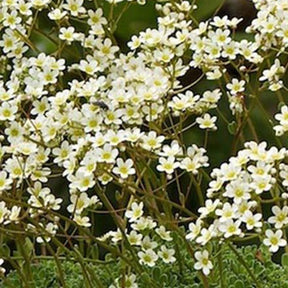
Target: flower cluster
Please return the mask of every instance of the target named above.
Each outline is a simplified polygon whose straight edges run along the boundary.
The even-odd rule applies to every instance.
[[[255,38],[256,42],[261,45],[263,49],[267,50],[272,47],[281,47],[281,53],[287,48],[288,42],[288,22],[287,18],[288,8],[287,1],[283,0],[275,1],[271,1],[253,0],[255,7],[259,10],[256,18],[252,22],[251,26],[247,28],[248,32],[252,32],[256,33]]]
[[[283,53],[287,47],[288,43],[288,22],[287,18],[288,12],[288,6],[286,0],[274,1],[269,1],[253,0],[255,7],[259,10],[256,18],[252,21],[251,25],[247,28],[247,32],[251,33],[252,31],[255,35],[255,42],[264,52],[270,50],[268,49],[274,48],[280,53],[276,54],[279,55]],[[279,79],[281,75],[285,72],[285,68],[281,66],[280,60],[276,58],[274,64],[268,69],[264,70],[262,76],[258,79],[261,81],[267,81],[271,91],[277,91],[283,87],[283,82]]]
[[[92,226],[91,214],[104,205],[116,218],[117,230],[109,232],[99,239],[115,246],[121,244],[136,251],[137,264],[153,267],[159,259],[168,264],[176,261],[171,234],[160,220],[144,215],[144,201],[151,195],[159,200],[153,208],[161,216],[161,201],[172,201],[166,191],[170,183],[176,182],[179,195],[188,198],[192,185],[196,187],[198,198],[202,202],[201,187],[203,178],[202,169],[209,166],[207,152],[208,132],[218,129],[217,116],[213,115],[215,109],[225,122],[229,122],[220,110],[219,102],[223,95],[227,95],[230,108],[237,121],[237,137],[242,138],[246,122],[253,128],[248,118],[256,99],[247,110],[244,101],[245,95],[255,97],[250,79],[255,76],[262,86],[256,87],[260,92],[266,88],[274,92],[287,87],[281,79],[287,68],[283,55],[288,44],[288,0],[271,1],[253,0],[258,14],[246,31],[255,35],[253,40],[236,38],[235,32],[241,19],[215,16],[198,24],[191,13],[198,7],[187,1],[156,1],[156,9],[160,14],[155,29],[148,28],[131,37],[125,54],[113,35],[124,11],[133,3],[145,4],[145,0],[129,0],[116,18],[114,6],[124,0],[105,0],[111,8],[108,16],[98,1],[70,0],[57,1],[47,0],[2,0],[0,6],[0,225],[35,236],[37,242],[44,245],[59,234],[68,235],[72,224],[91,236],[88,228]],[[208,276],[213,265],[208,255],[213,253],[207,244],[215,239],[222,242],[248,237],[257,237],[273,252],[286,245],[286,228],[288,224],[288,167],[286,163],[287,149],[268,148],[266,143],[246,142],[244,150],[212,172],[205,205],[199,209],[199,218],[189,226],[186,238],[202,248],[194,253],[196,261],[193,267]],[[203,147],[183,141],[183,132],[195,127],[206,130]],[[278,136],[288,131],[288,108],[284,105],[275,117],[280,123],[273,128]],[[129,272],[123,279],[118,278],[110,287],[138,287],[135,274]],[[185,196],[181,191],[179,169],[192,177]],[[192,87],[203,79],[216,81],[203,91],[195,92]],[[193,214],[184,204],[172,203],[181,213],[174,218],[181,219],[182,213]],[[195,71],[199,78],[185,87],[183,78]],[[114,199],[126,211],[121,218],[114,209]],[[63,182],[61,194],[54,187],[54,178]],[[268,215],[260,209],[265,202],[272,205]],[[105,192],[121,188],[120,200],[114,195]],[[41,19],[44,15],[46,28],[42,29]],[[274,59],[270,61],[270,48]],[[229,69],[235,70],[230,76]]]
[[[263,142],[258,145],[254,142],[247,142],[245,145],[246,149],[239,151],[236,157],[231,157],[228,163],[223,163],[220,167],[213,170],[211,175],[214,179],[209,184],[207,195],[210,199],[206,200],[204,207],[199,208],[200,217],[196,222],[189,225],[189,232],[186,237],[188,240],[192,240],[203,246],[213,239],[220,239],[224,241],[229,238],[233,239],[252,235],[259,236],[265,245],[268,246],[271,252],[275,252],[282,246],[286,246],[286,241],[284,237],[282,229],[288,224],[288,210],[287,201],[288,195],[286,191],[288,171],[287,164],[284,163],[287,158],[287,151],[284,147],[279,151],[275,146],[267,150],[267,143]],[[266,202],[275,204],[271,208],[272,216],[269,217],[260,210],[261,205]],[[207,226],[207,222],[212,224]]]
[[[280,136],[284,134],[284,133],[288,131],[288,107],[285,105],[284,104],[281,108],[281,113],[279,113],[275,115],[275,119],[279,121],[279,125],[274,126],[273,129],[275,130],[276,136]]]
[[[109,240],[115,245],[126,237],[130,245],[137,248],[139,261],[140,264],[150,266],[148,267],[153,267],[158,259],[160,259],[167,264],[175,262],[176,258],[174,257],[175,251],[174,249],[169,247],[166,242],[171,242],[173,239],[170,231],[167,231],[163,225],[159,225],[149,216],[144,216],[144,206],[143,202],[138,203],[133,201],[130,208],[126,211],[125,215],[129,222],[129,225],[126,231],[121,231],[118,227],[118,231],[110,231],[100,238],[100,240],[105,241]],[[125,232],[125,235],[122,233]]]
[[[95,10],[84,8],[84,1],[67,0],[55,7],[48,1],[34,1],[30,3],[16,1],[11,4],[4,2],[0,6],[3,24],[1,28],[3,35],[0,44],[5,60],[7,73],[0,82],[0,120],[4,132],[1,149],[2,169],[0,180],[0,191],[6,197],[22,186],[21,196],[27,197],[30,208],[26,210],[33,218],[42,217],[43,224],[48,211],[58,211],[61,207],[62,199],[54,195],[49,187],[50,179],[57,176],[65,176],[69,182],[70,205],[66,208],[74,221],[80,226],[89,227],[91,223],[86,210],[100,201],[91,191],[100,183],[103,187],[112,181],[120,182],[129,181],[137,172],[135,160],[128,156],[132,151],[144,149],[142,161],[153,154],[158,160],[157,170],[170,176],[178,168],[196,174],[199,168],[209,165],[205,150],[194,145],[186,148],[170,136],[170,131],[163,135],[158,132],[164,126],[167,115],[171,112],[176,116],[180,113],[202,115],[195,120],[204,129],[216,129],[215,118],[206,113],[210,109],[215,108],[221,95],[219,89],[204,92],[202,97],[196,96],[188,89],[184,94],[176,91],[182,87],[178,78],[184,75],[188,69],[182,58],[191,45],[191,20],[187,20],[189,11],[195,9],[186,1],[174,8],[167,4],[158,8],[165,15],[158,18],[159,28],[153,30],[149,29],[132,38],[128,45],[133,52],[125,54],[121,53],[118,46],[108,37],[106,27],[108,23],[100,7]],[[55,56],[40,52],[36,45],[29,40],[34,18],[40,10],[48,13],[51,29],[60,23],[60,27],[52,36],[59,39],[59,47]],[[85,58],[75,59],[70,65],[61,55],[64,49],[81,44],[85,51]],[[1,222],[9,223],[9,216],[14,222],[21,213],[19,207],[9,207],[3,202]],[[87,23],[87,32],[81,32],[72,20],[76,17]],[[44,231],[55,234],[57,222],[47,222]],[[29,46],[36,56],[25,56]],[[151,127],[148,132],[145,126]]]
[[[240,41],[233,40],[232,36],[232,32],[237,26],[241,19],[234,18],[230,20],[227,16],[221,17],[217,16],[208,21],[199,23],[199,29],[195,29],[190,33],[191,41],[190,48],[192,51],[192,61],[190,62],[190,66],[196,68],[201,68],[205,73],[207,78],[211,80],[221,78],[224,72],[226,72],[225,63],[232,61],[239,57],[252,63],[256,64],[262,61],[262,57],[257,52],[259,45],[254,42],[250,42],[245,39]]]
[[[119,278],[115,279],[114,284],[110,285],[109,288],[120,288],[123,284],[125,287],[132,288],[137,288],[139,287],[137,283],[136,282],[136,276],[135,274],[131,274],[129,275],[125,275],[123,281],[123,278]]]

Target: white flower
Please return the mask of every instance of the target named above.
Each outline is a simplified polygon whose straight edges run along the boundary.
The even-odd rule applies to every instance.
[[[236,205],[238,205],[238,210],[239,216],[243,216],[247,210],[248,211],[251,208],[255,208],[257,206],[257,202],[255,201],[249,201],[249,202],[245,200],[243,200],[243,201]]]
[[[63,8],[70,12],[72,16],[78,16],[78,14],[85,13],[86,11],[86,10],[83,5],[84,0],[66,0],[67,4],[65,4],[64,3]]]
[[[22,142],[23,138],[24,129],[22,128],[20,124],[15,121],[13,121],[8,128],[5,129],[5,133],[8,137],[7,140],[11,143],[13,143]]]
[[[284,224],[285,225],[288,224],[288,208],[287,206],[283,206],[282,210],[281,208],[277,206],[273,206],[272,209],[271,209],[274,215],[274,216],[269,217],[268,220],[269,223],[274,224],[276,229],[282,228]]]
[[[198,261],[194,264],[194,268],[197,270],[202,270],[205,275],[208,275],[213,267],[212,263],[209,259],[209,254],[207,250],[205,250],[202,252],[198,251],[194,253],[195,259]]]
[[[141,231],[145,230],[146,229],[150,230],[156,227],[157,225],[155,221],[154,221],[149,217],[141,217],[135,221],[131,226],[134,230]]]
[[[40,101],[34,101],[33,103],[33,107],[35,107],[31,110],[31,114],[36,115],[45,113],[50,107],[50,105],[47,97],[42,97]]]
[[[99,71],[99,65],[98,61],[94,59],[91,56],[90,60],[87,56],[87,61],[85,60],[81,60],[79,65],[79,69],[84,72],[88,74],[88,75],[92,75],[96,72]]]
[[[67,159],[67,158],[71,156],[70,154],[72,151],[72,147],[70,146],[68,141],[63,141],[60,148],[57,148],[59,147],[53,149],[52,152],[55,156],[57,156],[54,160],[55,163],[60,163]]]
[[[162,149],[163,149],[163,152],[159,152],[159,155],[165,157],[173,157],[181,155],[183,155],[183,149],[182,149],[177,141],[173,140],[171,143],[171,146],[167,145],[164,145]]]
[[[99,7],[96,11],[90,10],[88,10],[88,14],[89,18],[87,22],[89,26],[99,25],[103,25],[107,24],[107,20],[103,17],[102,18],[103,12],[104,11],[100,8]]]
[[[196,242],[202,245],[203,246],[207,244],[211,238],[215,236],[216,234],[214,225],[210,225],[208,229],[205,228],[201,229],[201,234],[196,240]]]
[[[0,204],[0,224],[3,223],[6,218],[9,214],[9,210],[7,209],[6,204],[4,201],[1,201]]]
[[[134,35],[133,37],[132,35],[131,41],[127,44],[130,49],[133,50],[137,49],[141,44],[141,40],[138,38],[140,37],[138,37]]]
[[[1,106],[0,107],[0,121],[3,120],[1,121],[7,120],[11,121],[15,119],[15,115],[18,109],[16,103],[3,102]]]
[[[143,235],[142,234],[138,234],[136,231],[132,230],[130,233],[130,234],[127,235],[127,239],[131,246],[132,245],[139,245],[137,246],[141,245],[141,241],[143,237]]]
[[[99,154],[99,162],[114,163],[117,156],[119,154],[118,149],[114,148],[113,150],[113,147],[107,143],[106,143],[103,148],[99,148],[95,151]]]
[[[15,29],[17,25],[21,23],[21,18],[16,16],[18,16],[18,14],[16,10],[11,10],[13,11],[9,13],[5,13],[4,22],[3,20],[3,25],[6,26],[10,27],[10,29]]]
[[[233,200],[237,205],[243,201],[244,200],[249,200],[251,197],[250,192],[249,194],[250,190],[249,184],[242,180],[237,179],[237,180],[231,182],[227,185],[225,190],[226,190],[223,194],[223,196],[231,198],[233,198]]]
[[[67,12],[65,11],[61,11],[60,9],[56,8],[57,9],[53,9],[50,13],[49,11],[48,16],[51,20],[60,20],[64,17],[66,16]]]
[[[224,181],[230,181],[239,177],[239,173],[241,172],[241,166],[237,165],[233,163],[228,163],[230,164],[224,163],[220,166],[221,174],[223,175],[221,175]]]
[[[83,217],[79,216],[81,215],[75,214],[73,220],[74,221],[80,226],[86,227],[90,227],[91,225],[89,217],[85,216]]]
[[[20,142],[16,144],[16,151],[25,155],[30,155],[37,152],[38,148],[36,144],[32,142]]]
[[[281,108],[281,113],[279,113],[275,115],[275,119],[279,121],[281,124],[288,123],[288,106],[284,105]]]
[[[87,193],[84,192],[79,195],[79,196],[75,194],[71,195],[70,200],[72,204],[70,204],[67,208],[67,210],[71,213],[75,213],[80,215],[86,207],[87,208],[91,203],[90,199],[87,194]],[[96,201],[97,203],[97,200]]]
[[[37,9],[41,9],[47,5],[52,1],[50,0],[31,0],[31,4]]]
[[[60,31],[59,39],[67,41],[68,43],[69,44],[76,39],[76,37],[75,28],[73,27],[67,27],[69,28],[62,27],[61,29],[60,27],[59,33]]]
[[[214,69],[206,73],[206,76],[208,80],[215,80],[221,78],[223,72],[224,74],[226,71],[226,69],[223,69],[221,72],[219,67],[215,67]],[[219,53],[221,52],[217,50],[217,53]]]
[[[147,234],[147,237],[146,235],[142,241],[141,246],[141,248],[144,250],[153,249],[157,247],[158,245],[159,244],[155,241],[153,241]]]
[[[286,245],[287,243],[285,239],[282,239],[283,233],[281,230],[276,230],[275,234],[272,230],[268,229],[265,233],[266,237],[263,241],[264,245],[269,246],[269,251],[274,252],[272,253],[277,252],[280,246],[282,247]]]
[[[58,229],[58,226],[55,224],[50,222],[50,223],[47,224],[45,228],[45,234],[47,235],[39,236],[36,239],[37,243],[43,243],[48,242],[52,239],[50,238],[55,235]],[[40,232],[43,233],[43,231]]]
[[[155,229],[155,231],[163,240],[167,241],[171,241],[173,240],[171,236],[170,237],[170,232],[168,231],[166,231],[165,227],[161,225],[160,227]]]
[[[100,57],[106,57],[110,59],[114,59],[115,57],[115,52],[116,52],[120,49],[116,46],[112,46],[112,41],[108,38],[107,37],[104,41],[100,38],[99,38],[95,41],[95,45],[97,48],[96,52],[99,56]]]
[[[119,228],[115,231],[110,231],[110,234],[112,238],[112,240],[111,238],[112,242],[117,243],[123,239],[123,236],[121,230]]]
[[[276,78],[277,79],[278,74],[281,74],[285,72],[285,69],[281,64],[279,60],[280,59],[275,59],[275,61],[273,65],[268,69],[263,71],[263,75],[259,78],[259,81],[264,81],[266,80],[271,81]]]
[[[230,60],[234,60],[236,57],[238,53],[238,47],[237,42],[231,42],[227,44],[224,44],[223,48],[222,55],[224,58],[229,58]]]
[[[10,189],[12,183],[12,179],[9,178],[7,172],[5,171],[1,171],[0,174],[0,195],[2,191]]]
[[[92,152],[91,155],[87,153],[83,159],[80,163],[81,165],[81,169],[82,169],[89,174],[94,172],[97,166],[97,162],[95,160],[94,155]],[[65,165],[64,167],[66,168]],[[71,158],[71,155],[70,156]]]
[[[9,214],[9,220],[7,221],[11,222],[15,222],[18,223],[19,221],[19,216],[21,211],[21,207],[15,206],[13,206]]]
[[[216,215],[221,217],[220,218],[219,221],[222,223],[227,221],[229,219],[236,218],[237,216],[237,212],[238,208],[237,205],[228,203],[224,203],[223,207],[221,209],[217,209],[215,212]]]
[[[161,246],[161,251],[158,251],[158,256],[164,261],[162,262],[169,264],[167,263],[172,263],[176,261],[176,259],[173,255],[175,254],[175,250],[173,249],[169,249],[164,245]]]
[[[5,261],[1,258],[0,257],[0,273],[3,274],[6,272],[6,269],[2,267],[1,266],[4,262]]]
[[[143,252],[142,251],[138,252],[138,257],[140,258],[139,260],[140,264],[144,264],[150,267],[156,266],[155,265],[155,263],[159,257],[158,256],[152,249],[149,249]]]
[[[235,221],[235,222],[231,219],[230,219],[225,222],[220,224],[219,226],[219,230],[223,233],[225,238],[228,238],[234,235],[241,235],[242,232],[240,228],[241,222],[240,220]]]
[[[243,92],[245,89],[245,81],[243,80],[239,81],[238,79],[233,78],[231,83],[229,83],[226,85],[227,89],[229,89],[231,94],[234,95],[240,92]]]
[[[27,1],[23,0],[19,0],[18,3],[18,7],[17,7],[20,13],[23,15],[29,16],[32,15],[32,12],[30,8],[31,8],[32,4],[30,3],[24,3]]]
[[[6,162],[6,168],[5,170],[10,173],[11,178],[22,178],[24,172],[23,169],[23,160],[22,160],[18,158],[17,159],[13,157],[14,158],[9,158]]]
[[[199,219],[197,219],[195,225],[193,222],[189,224],[189,228],[188,226],[190,232],[186,235],[186,239],[189,240],[194,240],[199,234],[201,230],[202,221],[199,217]]]
[[[199,216],[202,218],[206,217],[206,216],[215,211],[215,210],[220,203],[220,200],[218,199],[217,198],[214,202],[210,199],[209,199],[205,201],[205,207],[200,207],[198,210],[198,211],[201,215]]]
[[[157,165],[156,169],[161,172],[166,172],[168,174],[172,174],[177,167],[179,167],[179,162],[175,162],[175,158],[172,156],[167,157],[169,158],[160,157],[159,160],[160,165]]]
[[[129,218],[129,222],[134,222],[138,219],[143,215],[143,202],[140,202],[139,204],[135,202],[133,202],[131,206],[131,210],[127,210],[125,214],[126,217]]]
[[[137,288],[139,287],[137,283],[136,282],[136,275],[134,274],[130,274],[132,275],[124,275],[124,279],[122,275],[120,278],[116,278],[113,283],[107,288],[120,288],[122,286],[129,288]]]
[[[75,175],[68,175],[67,179],[71,182],[69,186],[72,189],[79,189],[82,193],[95,185],[95,182],[93,178],[93,174],[89,174],[80,169],[78,169]]]
[[[132,159],[128,159],[124,162],[125,161],[121,158],[117,158],[116,162],[117,166],[118,167],[114,167],[112,171],[114,173],[120,175],[120,177],[124,179],[128,178],[129,175],[134,175],[136,171],[135,170],[133,167],[133,163]]]
[[[179,165],[181,169],[186,170],[188,172],[193,172],[191,173],[196,174],[198,173],[198,169],[202,166],[198,163],[197,158],[193,159],[192,159],[189,157],[185,157],[181,162]]]
[[[202,117],[198,117],[196,118],[196,122],[198,123],[200,128],[203,129],[207,129],[216,130],[217,128],[217,126],[215,124],[217,117],[215,116],[211,117],[208,113],[205,113]]]
[[[156,132],[152,131],[150,131],[147,136],[145,135],[144,135],[141,137],[142,141],[142,147],[147,150],[154,150],[160,147],[162,142],[164,141],[165,137],[163,136],[157,136]]]
[[[272,186],[271,183],[273,178],[269,175],[261,176],[256,175],[253,180],[253,181],[250,185],[253,190],[255,190],[256,195],[257,194],[260,194],[265,191],[269,191],[270,190]]]
[[[260,213],[254,214],[249,210],[247,210],[242,217],[241,220],[246,223],[246,226],[248,230],[251,230],[255,228],[259,228],[262,227],[262,223],[261,221],[262,215]]]

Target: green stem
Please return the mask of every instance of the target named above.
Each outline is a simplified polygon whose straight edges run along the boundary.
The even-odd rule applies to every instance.
[[[122,233],[122,235],[127,245],[130,249],[131,255],[135,263],[135,269],[139,270],[138,271],[138,272],[142,272],[143,270],[142,266],[140,265],[137,257],[133,248],[130,244],[127,238],[125,231],[123,219],[115,212],[114,208],[104,193],[100,192],[101,193],[97,193],[101,201],[102,201],[106,208],[113,212],[111,215],[113,219]]]
[[[87,258],[83,258],[83,261],[89,263],[93,263],[103,265],[112,264],[110,263],[115,263],[116,260],[104,261],[99,260],[95,259]],[[53,260],[54,258],[54,256],[47,256],[40,255],[38,256],[33,256],[31,262],[34,260],[40,261],[43,260]],[[74,262],[78,262],[78,259],[72,258],[68,258],[64,256],[58,256],[57,258],[61,261]],[[24,258],[25,257],[21,256],[3,257],[5,256],[1,257],[5,260],[24,260]]]
[[[21,237],[17,237],[17,248],[23,257],[24,261],[23,268],[23,273],[25,276],[26,281],[25,282],[27,281],[27,284],[25,284],[27,288],[32,287],[30,288],[34,287],[33,282],[33,276],[32,274],[30,262],[31,258],[28,254],[23,244],[23,241],[25,244],[25,239],[24,239],[20,236]]]
[[[218,263],[219,267],[220,283],[220,287],[223,288],[225,287],[224,283],[223,272],[223,266],[222,251],[222,246],[220,246],[220,251],[218,255],[217,256]]]
[[[204,198],[202,193],[201,188],[199,184],[195,178],[194,175],[193,176],[190,172],[190,178],[191,178],[196,189],[197,194],[199,202],[200,205],[203,206],[204,206]]]

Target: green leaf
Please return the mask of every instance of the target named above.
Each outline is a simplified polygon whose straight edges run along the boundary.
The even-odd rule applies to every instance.
[[[5,256],[9,257],[10,255],[10,250],[7,244],[1,244],[0,247],[0,254],[1,256]]]
[[[236,135],[237,131],[237,124],[234,120],[233,122],[229,123],[227,127],[230,134],[232,135]]]
[[[244,283],[240,280],[238,280],[234,283],[234,287],[237,288],[244,288],[245,287]]]
[[[160,282],[163,283],[167,283],[168,282],[168,278],[166,274],[162,274],[160,278]]]
[[[179,192],[179,200],[182,206],[183,205],[184,207],[186,198],[185,195],[183,193]]]
[[[149,273],[144,272],[142,275],[142,277],[141,277],[144,282],[149,283],[150,282],[150,278],[148,274]]]
[[[157,280],[159,280],[161,272],[159,267],[154,267],[156,268],[153,268],[152,274],[154,279]]]
[[[284,253],[281,258],[281,263],[283,267],[288,267],[288,253]]]
[[[34,250],[34,246],[31,240],[29,239],[31,238],[26,237],[25,239],[24,248],[27,254],[28,255],[32,255],[32,254]]]
[[[93,244],[95,245],[90,245],[88,252],[88,253],[87,257],[88,256],[94,259],[98,259],[99,257],[99,249],[97,244]]]
[[[278,110],[281,110],[282,106],[285,106],[285,103],[281,101],[282,102],[279,102],[278,106]]]

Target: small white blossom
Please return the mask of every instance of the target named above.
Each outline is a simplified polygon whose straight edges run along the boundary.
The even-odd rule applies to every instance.
[[[281,230],[278,230],[274,232],[272,230],[268,229],[265,233],[266,238],[263,241],[264,245],[269,246],[269,251],[273,252],[274,253],[278,251],[279,247],[282,247],[286,245],[287,243],[285,239],[282,239],[283,233]]]
[[[218,117],[214,116],[212,117],[207,113],[202,116],[203,117],[198,117],[196,118],[196,122],[198,123],[200,128],[203,129],[208,129],[215,130],[217,129],[217,125],[216,127],[215,123]]]
[[[169,264],[167,263],[172,263],[176,261],[176,259],[173,255],[175,254],[175,250],[173,249],[169,249],[164,245],[161,246],[161,251],[158,252],[158,256],[162,259],[164,263]]]
[[[152,249],[149,249],[143,252],[142,251],[138,252],[138,255],[140,264],[143,264],[148,266],[151,267],[155,266],[155,262],[157,261],[159,257]]]
[[[207,250],[202,251],[204,252],[197,251],[194,255],[197,262],[194,264],[194,268],[197,270],[202,270],[205,275],[208,275],[213,267],[212,263],[209,259],[209,254]]]
[[[127,210],[125,213],[125,215],[129,220],[129,222],[134,222],[142,216],[144,212],[143,211],[143,202],[138,203],[134,202],[131,204],[131,210]]]
[[[121,158],[117,158],[116,162],[117,166],[112,169],[112,172],[116,174],[120,175],[120,177],[124,179],[128,178],[129,175],[134,175],[136,171],[135,170],[133,167],[133,163],[132,159],[128,159],[124,162],[125,161]]]

